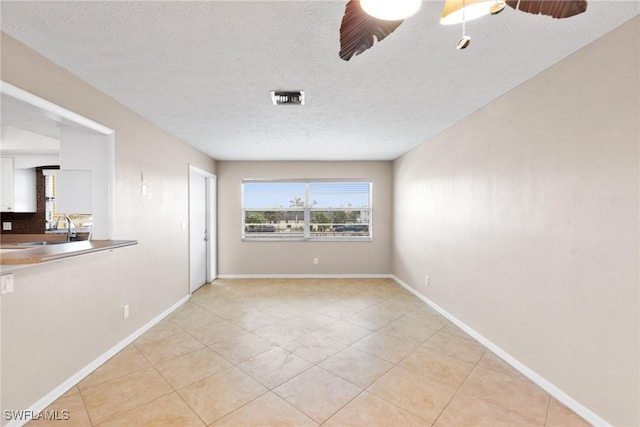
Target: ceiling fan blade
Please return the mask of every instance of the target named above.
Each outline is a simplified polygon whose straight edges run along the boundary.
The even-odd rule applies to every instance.
[[[379,42],[394,31],[404,20],[392,21],[380,20],[372,17],[362,10],[359,0],[349,0],[346,6],[340,29],[340,41],[341,47],[339,55],[343,60],[348,61],[354,56],[359,54],[371,48],[376,40]]]
[[[506,4],[517,10],[533,14],[540,14],[553,17],[554,18],[566,18],[577,15],[586,11],[587,7],[587,0],[507,0]]]

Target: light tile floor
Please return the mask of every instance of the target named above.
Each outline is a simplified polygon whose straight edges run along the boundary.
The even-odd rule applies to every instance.
[[[238,426],[242,425],[341,426],[587,426],[586,422],[394,282],[386,279],[258,279],[254,280],[218,280],[199,289],[190,300],[80,382],[50,406],[49,410],[69,410],[70,420],[53,423],[66,426]],[[43,421],[33,421],[32,426],[48,425]]]

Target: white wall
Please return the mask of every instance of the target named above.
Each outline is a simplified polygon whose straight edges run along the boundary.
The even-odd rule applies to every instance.
[[[510,92],[394,162],[394,208],[393,273],[611,424],[630,426],[639,424],[640,378],[639,254],[640,18],[636,18]],[[430,287],[424,286],[425,274],[430,276]]]
[[[161,130],[115,101],[15,40],[2,34],[1,79],[115,130],[116,172],[116,211],[115,238],[139,240],[137,246],[22,269],[15,271],[15,292],[1,296],[2,376],[2,409],[26,409],[99,356],[188,294],[188,233],[181,225],[188,222],[188,183],[189,163],[211,172],[215,171],[215,161]],[[149,191],[144,197],[141,193],[141,172],[145,173]],[[130,304],[131,316],[123,321],[121,307]]]
[[[311,274],[389,274],[391,267],[389,251],[391,236],[392,162],[240,162],[218,161],[218,215],[219,275]],[[242,179],[310,178],[354,178],[371,180],[373,184],[372,196],[373,240],[356,242],[320,242],[316,241],[280,242],[259,242],[241,241],[241,185]],[[319,257],[319,265],[313,265],[313,257]]]

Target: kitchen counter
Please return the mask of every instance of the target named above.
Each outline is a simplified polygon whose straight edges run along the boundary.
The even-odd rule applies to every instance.
[[[28,245],[24,243],[9,243],[3,242],[0,246],[0,265],[5,266],[23,266],[37,264],[69,258],[81,255],[114,249],[138,244],[136,240],[86,240],[53,244],[52,243],[34,246]]]

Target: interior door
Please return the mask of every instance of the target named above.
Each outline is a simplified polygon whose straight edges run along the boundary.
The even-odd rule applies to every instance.
[[[193,292],[207,282],[208,247],[209,231],[207,225],[207,205],[208,201],[207,192],[207,177],[195,170],[190,169],[189,192],[189,245],[190,249],[189,253],[190,267],[190,292]]]

